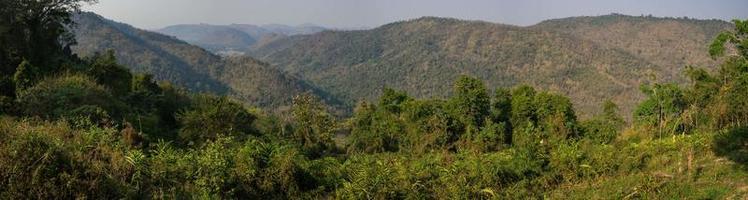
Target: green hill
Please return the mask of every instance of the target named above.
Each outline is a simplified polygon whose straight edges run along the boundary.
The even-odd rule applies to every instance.
[[[727,22],[719,20],[702,20],[683,18],[636,17],[616,14],[593,17],[576,17],[548,20],[533,26],[533,28],[558,31],[571,34],[578,37],[587,39],[606,46],[621,49],[657,65],[662,66],[672,74],[680,73],[684,66],[690,65],[699,66],[713,66],[718,64],[708,56],[708,45],[719,32],[729,29],[732,25]]]
[[[230,27],[204,24],[196,24],[192,25],[176,25],[157,30],[157,32],[167,35],[174,36],[191,44],[199,46],[212,51],[216,51],[230,49],[234,49],[241,50],[247,48],[255,43],[256,39],[248,34],[239,30]]]
[[[657,41],[666,39],[672,43],[668,46],[687,48],[681,51],[660,52],[660,46],[626,47],[618,43],[627,44],[641,39],[621,37],[625,34],[597,38],[585,36],[586,31],[570,32],[578,28],[556,24],[553,20],[529,27],[521,27],[477,21],[425,17],[389,24],[372,30],[356,31],[328,31],[313,35],[282,38],[256,46],[250,53],[260,60],[264,60],[300,77],[350,102],[360,99],[370,99],[378,95],[382,87],[387,86],[403,89],[419,97],[442,97],[449,94],[449,81],[462,74],[475,76],[486,81],[490,88],[527,84],[569,95],[584,116],[595,113],[603,100],[611,98],[628,113],[643,96],[638,89],[639,84],[649,81],[652,73],[662,80],[676,80],[684,63],[702,64],[709,63],[703,49],[707,46],[707,40],[717,34],[713,27],[728,27],[728,23],[719,21],[667,20],[654,18],[628,17],[633,25],[621,29],[636,28],[635,32],[642,32],[643,38],[652,37]],[[683,30],[675,28],[665,29],[670,24],[679,24],[703,32],[676,35],[680,40],[665,37]],[[681,54],[696,55],[672,64],[671,60],[682,58]],[[589,19],[619,18],[617,16],[600,16]],[[652,48],[639,54],[635,48]],[[603,34],[606,27],[591,29]],[[559,21],[577,21],[573,18]]]
[[[326,28],[314,25],[306,25],[292,26],[277,24],[272,24],[259,26],[255,25],[247,24],[215,25],[205,24],[183,24],[179,25],[173,25],[155,31],[163,34],[173,36],[188,43],[196,45],[217,53],[230,55],[240,53],[249,49],[253,45],[264,40],[271,39],[280,36],[287,36],[311,34],[317,33],[326,30]]]
[[[312,91],[320,96],[325,96],[322,92],[301,81],[274,68],[265,63],[246,57],[238,57],[222,58],[205,50],[169,36],[164,35],[135,28],[126,24],[118,23],[104,18],[93,13],[82,13],[73,18],[77,22],[76,37],[79,45],[73,47],[74,52],[86,56],[111,49],[115,51],[118,62],[129,67],[136,72],[153,74],[157,80],[167,80],[195,91],[210,92],[220,94],[228,94],[250,104],[262,107],[274,109],[288,105],[293,95],[308,91]],[[334,99],[328,97],[328,101],[334,104]]]

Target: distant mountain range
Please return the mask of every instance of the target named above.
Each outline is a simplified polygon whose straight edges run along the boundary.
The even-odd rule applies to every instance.
[[[620,105],[624,112],[629,113],[643,97],[638,89],[640,84],[655,81],[673,81],[685,83],[681,70],[687,65],[710,66],[717,64],[707,56],[707,46],[719,31],[727,29],[732,25],[725,21],[609,15],[590,17],[576,17],[550,20],[526,27],[445,18],[427,17],[388,24],[374,29],[350,31],[315,29],[289,31],[288,26],[218,25],[177,25],[158,30],[176,37],[142,30],[101,18],[91,13],[84,13],[75,19],[79,24],[77,53],[85,54],[114,48],[121,62],[136,71],[155,74],[159,79],[168,80],[196,90],[224,92],[261,107],[278,108],[288,104],[292,95],[304,91],[310,91],[349,110],[359,100],[371,100],[379,95],[385,86],[401,89],[417,97],[443,97],[450,94],[453,81],[462,73],[483,79],[490,88],[528,84],[570,96],[583,117],[599,112],[601,102],[610,98]],[[220,53],[229,50],[253,56],[227,57],[223,58],[186,42]]]
[[[153,74],[156,79],[169,81],[195,91],[207,92],[230,95],[240,100],[256,106],[273,110],[282,109],[288,105],[293,95],[308,91],[325,98],[329,103],[334,105],[338,102],[330,96],[299,79],[289,75],[267,64],[245,56],[228,57],[223,58],[201,48],[187,43],[170,36],[135,28],[129,25],[106,19],[93,13],[85,12],[75,16],[74,19],[77,24],[75,33],[78,44],[72,49],[81,56],[87,56],[97,52],[102,52],[110,49],[115,50],[118,61],[135,72]]]
[[[216,25],[202,24],[183,24],[166,27],[155,31],[163,34],[172,36],[190,43],[220,54],[240,54],[247,50],[258,41],[270,38],[275,38],[298,35],[306,35],[321,32],[328,29],[311,24],[305,24],[297,26],[292,26],[277,24],[262,25],[262,26],[247,24]]]

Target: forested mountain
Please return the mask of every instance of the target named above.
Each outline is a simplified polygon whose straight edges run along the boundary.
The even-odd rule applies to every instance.
[[[356,31],[330,31],[311,35],[288,37],[257,45],[249,54],[273,64],[347,100],[370,99],[378,95],[383,86],[400,88],[419,97],[442,96],[448,95],[449,82],[461,74],[476,76],[486,81],[490,88],[514,85],[524,83],[569,95],[585,117],[597,111],[597,104],[611,97],[626,112],[631,112],[634,104],[642,99],[643,95],[639,92],[638,85],[653,79],[653,74],[658,81],[679,80],[684,64],[709,64],[705,49],[709,38],[713,38],[718,31],[728,27],[729,23],[717,21],[681,20],[610,15],[606,16],[553,20],[529,27],[522,27],[474,21],[428,17],[389,24],[372,30]],[[641,33],[636,37],[623,37],[629,33],[607,33],[608,26],[622,26],[617,29]],[[599,27],[579,28],[564,24],[577,24],[593,26],[584,20],[601,21]],[[698,32],[685,34],[685,30]],[[652,43],[652,45],[641,45],[637,43]]]
[[[181,40],[204,48],[213,51],[227,50],[230,49],[241,50],[246,49],[256,42],[256,38],[242,31],[230,27],[204,24],[196,24],[192,25],[176,25],[157,30],[157,32],[167,35],[174,36]]]
[[[305,35],[312,34],[320,32],[327,30],[327,28],[319,26],[312,24],[303,24],[295,26],[292,26],[280,24],[269,24],[263,25],[261,27],[274,33],[286,35],[290,36],[297,35]]]
[[[153,74],[156,80],[167,80],[195,91],[199,91],[230,95],[250,104],[268,108],[277,108],[290,103],[292,95],[308,91],[315,91],[320,92],[307,84],[272,67],[265,63],[246,57],[235,57],[223,58],[201,48],[162,34],[141,30],[128,25],[112,21],[92,13],[82,13],[73,17],[77,24],[75,33],[79,44],[73,47],[73,51],[83,56],[89,56],[97,52],[103,52],[113,49],[119,62],[136,72]]]
[[[662,67],[671,74],[680,74],[684,67],[689,65],[698,66],[713,66],[717,63],[708,56],[708,45],[719,32],[729,29],[733,24],[720,20],[704,20],[684,18],[663,18],[647,16],[630,16],[618,14],[613,14],[604,16],[588,17],[575,17],[543,21],[531,28],[551,30],[568,33],[580,38],[591,40],[599,44],[624,50],[633,55]]]
[[[239,53],[247,50],[258,41],[270,38],[309,34],[312,34],[324,31],[326,28],[314,25],[308,24],[296,26],[292,26],[277,24],[272,24],[259,26],[255,25],[247,24],[215,25],[203,24],[184,24],[165,27],[156,31],[163,34],[177,37],[179,39],[204,48],[217,53]]]
[[[427,81],[418,72],[451,86],[434,98],[418,98],[398,89],[386,88],[372,101],[358,101],[351,116],[337,117],[316,95],[327,95],[251,57],[221,58],[171,37],[140,30],[87,13],[74,17],[82,5],[96,0],[8,0],[0,9],[0,16],[13,20],[0,20],[0,172],[0,198],[5,199],[746,199],[748,192],[748,20],[734,20],[734,27],[718,34],[706,50],[717,63],[711,68],[687,67],[683,74],[689,85],[670,81],[632,85],[642,81],[632,76],[645,72],[663,75],[670,73],[647,61],[606,43],[578,39],[571,33],[448,19],[428,18],[392,24],[373,31],[385,37],[366,32],[327,32],[311,37],[324,44],[340,45],[340,49],[322,45],[307,53],[319,57],[329,50],[332,56],[314,60],[313,68],[285,68],[303,75],[318,70],[343,76],[369,74],[346,71],[323,71],[342,67],[318,66],[340,57],[356,71],[368,60],[395,55],[401,63],[380,61],[369,63],[390,75],[401,73]],[[505,56],[518,59],[494,70],[512,81],[529,80],[552,87],[555,81],[588,81],[593,89],[605,89],[608,84],[641,88],[643,96],[632,113],[622,113],[614,102],[606,101],[599,106],[602,112],[583,120],[569,96],[524,85],[495,88],[475,76],[459,75],[454,79],[427,69],[444,61],[451,73],[495,73],[458,63],[489,65]],[[265,112],[225,96],[188,91],[133,70],[164,74],[157,76],[190,84],[191,79],[211,81],[225,93],[251,102],[283,102],[284,96],[293,96],[287,113]],[[78,32],[87,53],[113,45],[114,50],[82,57],[69,49],[76,41],[71,32],[75,21],[79,22]],[[216,90],[212,85],[191,84],[193,90]],[[397,71],[388,65],[407,66],[421,71]],[[281,53],[286,43],[269,41]],[[138,59],[160,60],[156,67]],[[369,84],[362,75],[357,84]],[[314,91],[299,94],[296,88]],[[618,67],[633,70],[624,74]],[[121,61],[138,66],[128,68]],[[632,116],[631,124],[623,116]]]

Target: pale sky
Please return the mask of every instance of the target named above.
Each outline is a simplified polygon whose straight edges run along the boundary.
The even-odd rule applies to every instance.
[[[632,15],[645,15],[677,17],[687,16],[692,18],[729,20],[737,18],[748,19],[748,0],[620,0],[616,1],[604,0],[428,0],[99,0],[99,4],[84,6],[84,10],[91,11],[111,19],[147,29],[161,28],[169,25],[198,23],[221,24],[241,23],[252,24],[283,24],[294,25],[309,23],[335,28],[376,27],[387,23],[424,16],[450,17],[464,19],[478,20],[517,25],[531,25],[547,19],[575,16],[590,16],[617,13]]]

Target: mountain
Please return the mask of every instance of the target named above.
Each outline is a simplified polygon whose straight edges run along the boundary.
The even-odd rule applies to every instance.
[[[549,20],[536,24],[533,28],[553,30],[570,34],[580,38],[584,38],[609,47],[621,49],[657,65],[662,66],[672,74],[679,74],[684,66],[690,65],[699,66],[713,66],[718,63],[708,56],[708,44],[722,31],[729,29],[733,25],[721,20],[703,20],[683,18],[662,18],[647,16],[636,17],[618,14],[612,14],[603,16],[589,17],[577,17]]]
[[[163,34],[173,36],[179,39],[223,55],[227,54],[231,55],[240,54],[248,49],[258,41],[268,39],[265,37],[272,38],[308,34],[313,34],[327,30],[326,28],[310,24],[306,24],[297,26],[293,26],[274,24],[260,26],[248,24],[214,25],[204,24],[183,24],[166,27],[155,31]]]
[[[291,26],[279,24],[268,24],[261,27],[274,33],[286,35],[290,36],[297,35],[305,35],[312,34],[320,32],[327,30],[326,28],[312,24],[304,24],[296,26]]]
[[[156,79],[169,81],[195,91],[210,92],[220,94],[228,94],[240,100],[263,108],[276,109],[281,108],[289,104],[293,95],[309,91],[326,98],[323,92],[300,80],[264,63],[248,57],[229,57],[223,58],[203,49],[172,37],[153,32],[138,29],[126,24],[115,22],[89,12],[84,12],[75,16],[74,21],[78,24],[74,30],[78,45],[73,47],[73,51],[82,56],[87,56],[110,49],[115,50],[118,61],[136,72],[153,74]],[[334,104],[335,100],[330,98],[325,99]]]
[[[171,26],[158,30],[158,32],[167,35],[175,36],[176,37],[191,44],[199,46],[212,51],[231,49],[244,49],[250,46],[256,42],[256,39],[250,35],[242,31],[230,27],[202,24],[195,25],[177,25]]]
[[[729,23],[712,20],[668,19],[611,15],[607,16],[574,18],[547,21],[534,26],[524,27],[474,21],[429,17],[393,23],[369,30],[353,31],[327,31],[311,35],[302,35],[277,39],[254,47],[249,53],[259,59],[280,67],[285,71],[296,75],[348,102],[360,99],[371,99],[378,96],[382,87],[387,86],[402,89],[418,97],[444,97],[450,93],[452,81],[462,73],[481,78],[492,88],[526,84],[558,92],[570,96],[583,117],[600,111],[600,103],[609,98],[620,105],[624,112],[630,112],[643,97],[638,89],[640,84],[651,81],[652,74],[661,81],[682,80],[680,72],[685,64],[705,65],[710,63],[704,49],[718,31],[729,27]],[[607,33],[608,29],[622,32]],[[596,21],[591,23],[583,20]],[[680,33],[686,30],[690,33]]]

